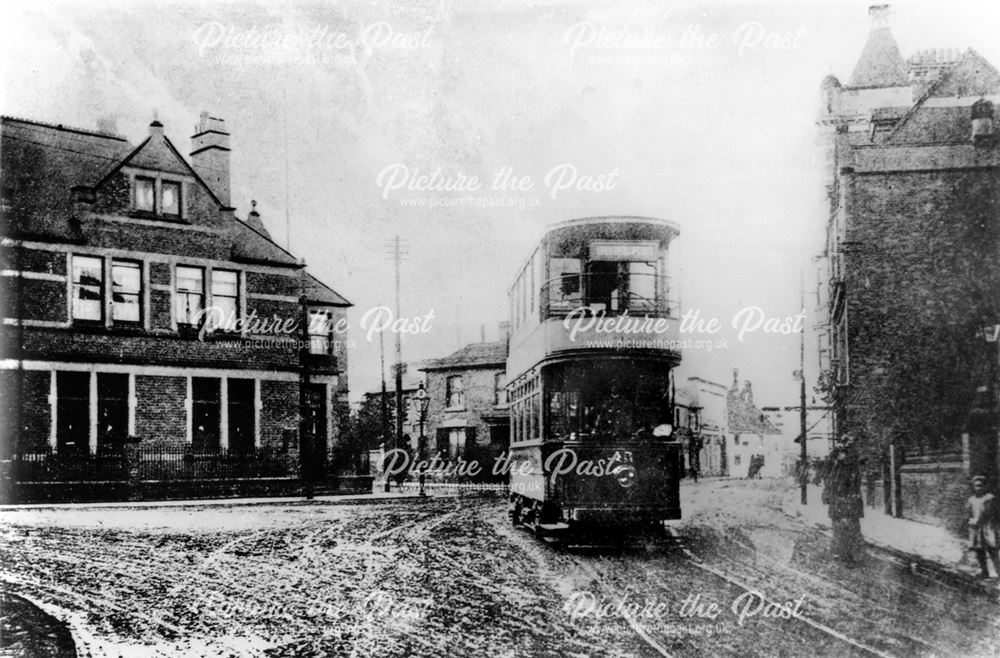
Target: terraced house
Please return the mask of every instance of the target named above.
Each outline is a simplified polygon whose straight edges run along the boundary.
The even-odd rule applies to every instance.
[[[346,399],[347,385],[343,327],[349,302],[305,271],[304,263],[272,240],[255,208],[242,220],[230,203],[229,138],[224,121],[203,113],[191,139],[190,161],[182,157],[157,120],[150,124],[148,137],[136,147],[118,135],[4,117],[0,123],[2,142],[2,373],[4,453],[18,465],[14,477],[30,480],[104,477],[86,470],[101,455],[122,453],[124,446],[139,446],[131,476],[146,479],[220,480],[267,475],[276,478],[325,473],[337,446],[336,408]]]

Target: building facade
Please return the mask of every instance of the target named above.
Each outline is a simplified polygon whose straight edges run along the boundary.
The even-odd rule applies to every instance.
[[[784,453],[780,458],[782,474],[793,474],[801,455],[801,444],[799,440],[801,433],[801,425],[800,406],[761,406],[762,412],[780,433],[780,444]],[[816,405],[806,405],[806,416],[807,457],[811,462],[828,458],[833,445],[832,422],[832,409],[826,406]]]
[[[888,25],[888,6],[871,7],[872,29],[848,84],[831,75],[823,81],[819,124],[826,155],[828,209],[820,304],[826,322],[820,337],[822,391],[834,410],[834,435],[855,445],[868,473],[884,490],[877,498],[895,513],[948,524],[960,519],[959,505],[967,494],[967,476],[982,472],[997,484],[997,344],[988,342],[1000,317],[1000,276],[997,217],[1000,206],[1000,154],[995,137],[994,104],[1000,97],[1000,73],[973,50],[922,51],[904,61]]]
[[[402,398],[403,420],[402,425],[403,447],[413,453],[418,449],[417,443],[420,431],[420,412],[415,400],[418,391],[424,384],[425,376],[417,367],[404,363],[404,373],[402,377]],[[386,423],[377,441],[391,447],[395,434],[395,422],[396,396],[394,377],[386,383],[386,390],[384,394],[380,388],[365,392],[363,403],[368,413],[376,412],[380,414],[384,403]],[[425,418],[424,432],[426,433],[427,427]],[[415,370],[411,375],[411,367]]]
[[[508,345],[506,330],[501,328],[501,341],[470,344],[448,356],[425,364],[422,369],[426,374],[426,389],[429,401],[426,426],[427,448],[445,460],[474,459],[479,462],[485,474],[489,476],[496,459],[508,450],[510,441],[510,422],[506,389],[506,364]],[[505,480],[505,474],[501,474],[494,479]]]
[[[732,384],[726,394],[728,476],[740,478],[758,476],[776,477],[783,474],[782,467],[787,450],[780,432],[755,403],[751,384],[749,380],[744,381],[743,386],[739,387],[738,372],[734,370]]]
[[[148,448],[182,449],[193,459],[202,454],[247,454],[266,449],[284,455],[289,476],[311,469],[321,473],[338,446],[337,407],[347,402],[345,334],[348,301],[306,272],[303,262],[272,241],[255,209],[241,220],[229,203],[229,138],[224,121],[203,114],[192,138],[190,161],[182,157],[157,120],[150,124],[148,137],[136,147],[117,135],[5,117],[1,119],[3,208],[0,281],[4,303],[2,329],[3,454],[86,457],[119,450],[126,443]]]
[[[711,477],[728,475],[726,432],[726,386],[698,377],[688,377],[685,383],[677,388],[674,405],[676,436],[685,446],[685,473],[690,473],[693,463],[697,466],[700,476]],[[697,448],[697,456],[692,461],[692,451]]]

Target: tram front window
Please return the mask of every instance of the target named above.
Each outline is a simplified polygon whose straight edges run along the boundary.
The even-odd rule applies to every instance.
[[[615,371],[623,367],[575,365],[548,374],[546,397],[547,433],[552,440],[626,440],[657,435],[656,430],[671,422],[667,377],[663,372],[625,366],[624,375]]]

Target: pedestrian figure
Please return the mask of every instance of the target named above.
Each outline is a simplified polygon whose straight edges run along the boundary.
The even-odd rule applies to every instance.
[[[761,477],[760,472],[764,464],[764,459],[763,455],[752,455],[751,458],[747,476],[747,479],[759,478]]]
[[[973,495],[969,498],[966,504],[966,517],[968,525],[970,549],[975,552],[981,570],[980,578],[990,578],[987,560],[987,555],[992,561],[995,570],[1000,577],[1000,558],[998,554],[997,534],[998,516],[997,504],[993,495],[986,492],[984,476],[975,476],[972,480]]]
[[[700,470],[700,452],[703,445],[703,441],[699,436],[692,434],[689,439],[688,447],[689,449],[689,455],[690,473],[695,483],[697,483]]]
[[[849,564],[855,564],[863,555],[863,539],[860,526],[860,520],[863,516],[863,510],[859,464],[849,449],[842,449],[837,452],[825,481],[823,500],[828,506],[828,511],[833,527],[833,537],[831,548],[833,555]]]

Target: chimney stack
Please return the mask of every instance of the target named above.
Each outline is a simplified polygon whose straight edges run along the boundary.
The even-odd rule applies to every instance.
[[[993,144],[995,135],[994,118],[994,107],[993,103],[983,98],[972,105],[971,109],[972,139],[975,146],[989,146]]]
[[[225,120],[209,116],[207,112],[202,112],[192,140],[191,162],[194,169],[226,207],[231,207],[230,190],[230,161],[229,134],[226,130]]]
[[[507,343],[510,337],[510,321],[502,321],[498,323],[498,342],[502,342]]]

